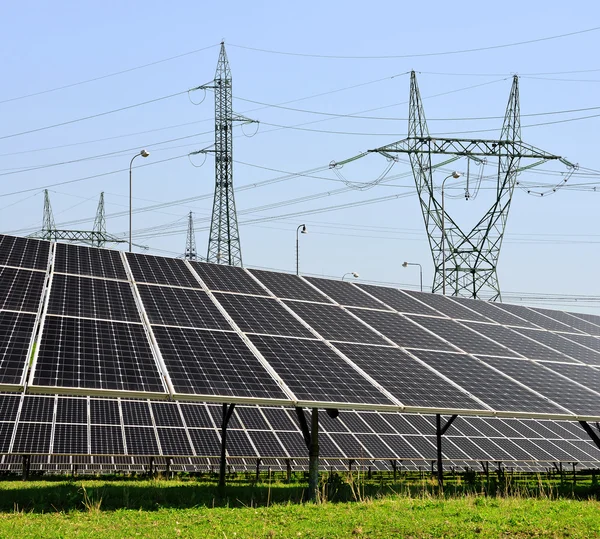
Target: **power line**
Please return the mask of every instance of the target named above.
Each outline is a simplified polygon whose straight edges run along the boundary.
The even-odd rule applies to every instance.
[[[289,52],[272,50],[233,44],[228,44],[228,46],[248,50],[265,53],[281,55],[328,59],[347,59],[356,60],[414,58],[436,56],[443,56],[491,50],[518,46],[559,39],[576,35],[598,31],[600,27],[591,28],[558,35],[550,36],[511,43],[460,50],[425,53],[417,53],[401,55],[365,56],[350,56]]]

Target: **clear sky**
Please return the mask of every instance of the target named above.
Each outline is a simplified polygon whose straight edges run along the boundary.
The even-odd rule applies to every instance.
[[[343,167],[340,178],[327,165],[406,137],[410,70],[416,70],[431,133],[468,133],[453,136],[498,138],[514,73],[520,75],[523,140],[582,166],[560,191],[541,197],[516,189],[498,269],[504,300],[600,313],[600,286],[597,278],[600,181],[597,132],[600,124],[600,27],[600,3],[590,0],[577,3],[576,9],[555,0],[543,3],[507,1],[500,4],[466,1],[458,3],[270,2],[19,2],[5,3],[1,20],[3,83],[0,89],[0,231],[24,235],[42,227],[43,187],[49,187],[56,223],[66,228],[91,229],[100,191],[105,191],[108,232],[127,235],[128,169],[130,159],[143,147],[152,154],[134,163],[134,240],[158,254],[181,255],[184,251],[187,213],[193,211],[199,253],[205,253],[215,177],[212,155],[188,158],[188,153],[211,145],[215,102],[211,93],[185,91],[213,80],[221,39],[225,40],[233,77],[234,110],[261,123],[236,128],[234,177],[244,264],[292,271],[295,267],[295,230],[305,222],[310,233],[300,238],[300,266],[303,273],[341,277],[345,272],[357,271],[363,279],[418,288],[418,267],[402,268],[403,260],[423,264],[425,289],[432,285],[433,265],[410,167],[404,160],[395,164],[382,183],[366,188],[386,170],[386,160],[377,154]],[[465,201],[463,184],[448,188],[448,211],[467,229],[491,204],[493,193],[489,167],[484,173],[478,198]],[[520,176],[521,185],[546,185],[529,189],[543,192],[562,182],[565,167],[550,163]],[[46,129],[39,129],[127,107],[122,111]],[[492,47],[571,33],[575,35],[504,47]],[[302,172],[269,186],[255,184]],[[575,301],[574,296],[593,297],[595,301]],[[449,165],[465,172],[465,162]],[[471,168],[471,181],[480,178]]]

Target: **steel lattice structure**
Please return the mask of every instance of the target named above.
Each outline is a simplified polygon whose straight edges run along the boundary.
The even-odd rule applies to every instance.
[[[558,160],[568,167],[570,175],[577,167],[562,158],[522,142],[521,136],[518,76],[514,76],[500,138],[496,140],[440,138],[430,136],[414,70],[411,74],[408,137],[398,142],[372,150],[392,159],[400,152],[409,155],[435,268],[432,292],[439,292],[445,289],[452,295],[479,298],[482,292],[489,294],[492,301],[501,300],[500,289],[496,270],[510,205],[519,172],[552,160]],[[484,215],[470,231],[465,232],[445,210],[442,197],[438,199],[439,183],[434,185],[433,172],[438,168],[463,157],[480,162],[497,163],[497,180],[496,199]],[[446,156],[441,163],[432,163],[432,156]],[[527,160],[527,164],[521,165],[521,160]]]
[[[232,103],[232,80],[230,67],[225,48],[224,42],[221,42],[221,48],[214,80],[212,84],[202,85],[196,89],[213,89],[215,96],[215,140],[214,149],[202,151],[193,153],[214,153],[215,159],[215,189],[211,224],[208,243],[207,258],[208,262],[239,266],[243,266],[233,184],[233,122],[238,121],[248,123],[254,121],[233,112]]]
[[[190,210],[188,217],[188,228],[186,240],[186,246],[185,251],[184,258],[191,261],[194,261],[198,259],[196,248],[196,244],[195,235],[193,224],[193,215]]]

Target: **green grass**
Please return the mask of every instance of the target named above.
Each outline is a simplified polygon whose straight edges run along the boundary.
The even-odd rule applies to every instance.
[[[0,481],[0,538],[145,537],[156,539],[165,537],[236,538],[281,538],[494,537],[530,538],[535,537],[600,537],[600,503],[595,499],[596,487],[582,478],[575,487],[532,475],[512,484],[466,484],[459,478],[448,483],[444,496],[437,494],[433,480],[415,475],[394,481],[381,475],[369,481],[357,481],[357,476],[337,476],[322,492],[328,494],[328,501],[317,504],[301,502],[306,485],[299,477],[290,484],[272,481],[256,483],[240,479],[232,480],[224,496],[219,495],[214,483],[188,478],[170,480],[104,479],[29,481]],[[485,496],[487,486],[495,489]]]

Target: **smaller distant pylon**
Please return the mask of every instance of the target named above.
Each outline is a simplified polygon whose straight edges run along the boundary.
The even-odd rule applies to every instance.
[[[199,258],[197,256],[195,235],[193,223],[193,214],[190,210],[188,218],[188,227],[185,252],[184,258],[191,261],[195,261]]]

